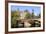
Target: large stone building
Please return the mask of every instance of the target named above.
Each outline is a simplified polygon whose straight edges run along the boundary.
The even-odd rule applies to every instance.
[[[20,19],[25,19],[25,14],[26,16],[27,12],[21,11],[20,14]]]

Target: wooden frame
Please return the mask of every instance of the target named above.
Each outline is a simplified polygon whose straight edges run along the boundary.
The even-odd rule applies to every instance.
[[[5,3],[5,34],[12,33],[19,33],[30,32],[38,32],[46,30],[45,29],[45,4],[42,2],[30,2],[18,1],[8,1],[6,0]],[[43,5],[43,29],[41,30],[32,30],[24,31],[20,31],[8,32],[8,3],[20,3],[31,4],[39,4]]]

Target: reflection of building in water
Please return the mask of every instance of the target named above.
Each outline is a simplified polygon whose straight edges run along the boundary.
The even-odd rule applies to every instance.
[[[32,27],[40,27],[41,23],[39,20],[41,19],[21,19],[19,20],[18,21],[18,27],[27,27],[25,28]]]
[[[24,27],[26,27],[26,28],[31,26],[31,24],[27,21],[24,22]]]

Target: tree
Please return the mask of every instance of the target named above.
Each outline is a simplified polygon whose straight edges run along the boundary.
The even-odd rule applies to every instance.
[[[28,12],[25,16],[26,19],[30,19],[31,18],[31,14],[29,13]]]
[[[31,15],[28,10],[25,10],[26,14],[25,17],[26,19],[30,19],[31,17]]]
[[[40,13],[38,17],[39,17],[40,19],[41,15]]]
[[[32,8],[32,18],[34,18],[34,10]]]
[[[27,9],[25,11],[26,15],[25,16],[26,19],[30,19],[31,17],[31,15]]]
[[[20,17],[19,13],[19,9],[16,11],[12,11],[11,13],[11,17],[13,17],[14,19],[14,16],[16,20],[17,19]]]
[[[18,10],[16,11],[12,11],[11,14],[11,23],[12,27],[16,27],[16,19],[19,19],[20,15],[19,16],[19,11]]]
[[[27,8],[25,11],[26,12],[28,12]]]

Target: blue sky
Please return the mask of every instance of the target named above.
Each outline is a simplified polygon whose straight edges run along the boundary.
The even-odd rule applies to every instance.
[[[11,10],[14,11],[18,9],[18,7],[20,11],[28,10],[31,14],[32,12],[32,8],[34,10],[34,14],[37,15],[41,12],[41,8],[38,6],[19,6],[11,5]]]

